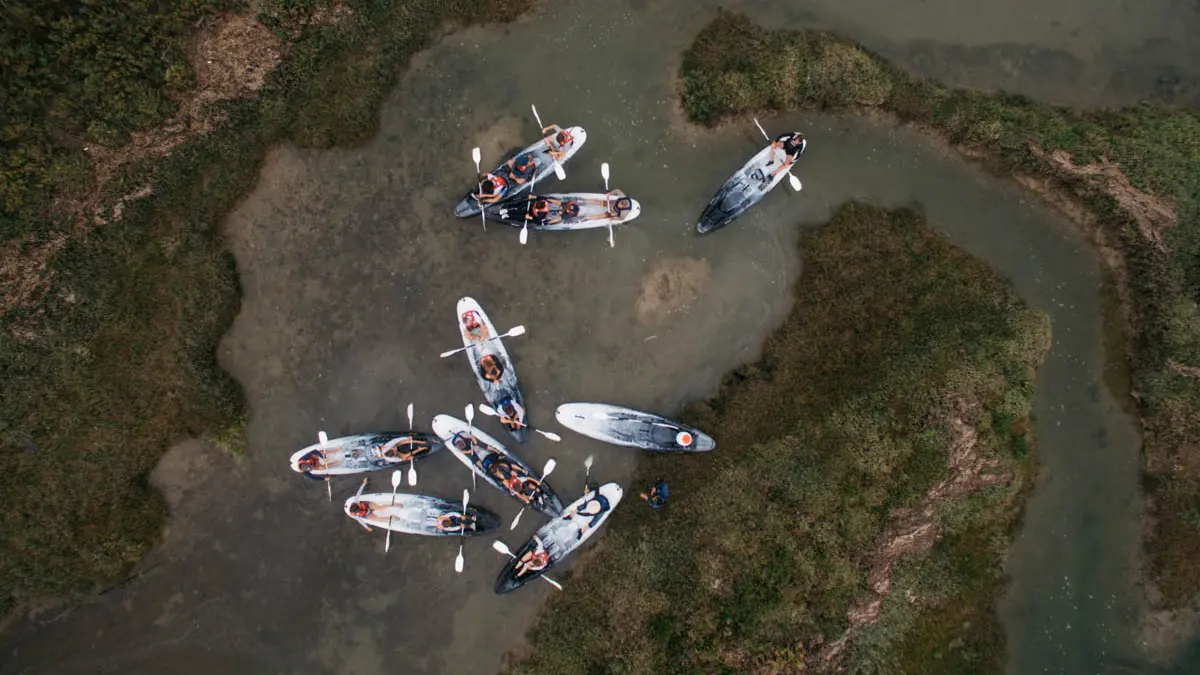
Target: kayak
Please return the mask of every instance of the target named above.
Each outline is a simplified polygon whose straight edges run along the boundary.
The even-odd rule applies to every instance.
[[[470,365],[489,406],[500,412],[504,401],[511,400],[516,406],[518,424],[501,423],[519,443],[526,443],[530,436],[526,412],[515,369],[501,339],[490,339],[499,335],[490,320],[476,301],[469,297],[462,297],[457,304],[458,324]],[[488,360],[500,371],[499,377],[493,380],[488,378],[483,362],[486,357],[492,357]],[[467,329],[471,321],[478,324],[474,330]]]
[[[563,512],[541,528],[510,559],[499,575],[494,586],[495,593],[502,594],[510,592],[543,574],[589,539],[611,514],[623,496],[623,489],[616,483],[608,483],[588,492],[567,507]],[[543,549],[548,555],[548,562],[538,570],[518,569],[518,561],[537,549],[539,540]]]
[[[557,407],[555,415],[559,423],[578,433],[604,442],[658,452],[705,452],[715,449],[715,442],[711,437],[697,429],[654,414],[602,403],[566,403]]]
[[[715,194],[704,210],[697,225],[697,231],[702,234],[714,231],[725,226],[742,215],[758,202],[788,176],[788,171],[779,171],[772,177],[771,172],[779,168],[785,156],[783,149],[776,150],[774,164],[768,164],[771,160],[771,146],[769,145],[758,153],[728,179]]]
[[[466,510],[466,532],[462,531],[463,512],[462,503],[449,501],[438,497],[409,494],[396,494],[393,501],[393,493],[372,493],[353,496],[345,500],[344,511],[347,516],[365,525],[389,529],[395,532],[432,536],[471,536],[496,530],[500,525],[499,517],[484,508],[469,504]],[[357,516],[351,513],[351,505],[357,503],[367,503],[372,509],[368,517]]]
[[[511,186],[509,192],[502,201],[508,201],[530,189],[533,183],[541,181],[554,172],[554,161],[549,152],[549,146],[545,137],[511,156],[515,157],[527,153],[533,153],[536,167],[533,179],[518,186],[512,178],[510,171],[506,164],[507,159],[491,172],[509,180]],[[478,184],[460,200],[455,209],[455,215],[459,217],[467,217],[478,215],[481,211],[479,203],[476,198],[480,189]],[[587,141],[587,132],[581,126],[574,126],[566,129],[574,138],[566,147],[560,164],[565,165]]]
[[[437,415],[433,421],[434,431],[442,438],[445,446],[464,464],[487,483],[524,504],[552,518],[562,512],[562,502],[547,482],[537,480],[538,473],[525,462],[489,435],[459,419],[446,415]],[[503,467],[507,462],[518,480],[522,480],[521,493],[516,491],[489,469]],[[469,430],[475,439],[470,449],[458,449],[452,441],[459,436],[465,445]]]
[[[412,461],[422,459],[441,449],[443,445],[441,439],[433,434],[411,431],[407,432],[382,432],[354,435],[328,440],[325,445],[324,456],[317,469],[304,470],[300,466],[300,461],[308,457],[322,458],[322,448],[320,443],[308,446],[294,453],[288,462],[294,471],[313,477],[318,477],[353,474],[400,467]]]
[[[525,199],[512,201],[485,208],[485,216],[491,220],[519,227],[525,226],[527,213],[536,199],[550,200],[551,208],[547,214],[529,219],[528,229],[537,230],[560,231],[600,228],[629,222],[640,216],[641,208],[637,201],[630,199],[631,208],[619,217],[608,217],[607,202],[627,196],[623,192],[616,190],[609,194],[589,193],[555,193],[529,196]],[[574,202],[580,206],[578,214],[569,217],[564,215],[561,204]],[[545,223],[556,216],[562,219],[552,224]]]

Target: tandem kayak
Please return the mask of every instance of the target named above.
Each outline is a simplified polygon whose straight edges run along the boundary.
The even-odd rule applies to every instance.
[[[435,536],[470,536],[489,532],[498,529],[501,523],[495,513],[474,505],[468,505],[464,520],[462,503],[423,495],[382,493],[360,494],[349,498],[344,502],[344,512],[351,518],[365,525],[379,527],[401,533]],[[365,504],[370,509],[367,516],[352,514],[352,507],[356,504]]]
[[[491,339],[499,335],[487,315],[473,298],[463,297],[457,303],[458,324],[463,342],[472,369],[488,404],[503,415],[506,403],[511,403],[516,414],[516,424],[499,421],[519,443],[525,443],[531,438],[522,394],[514,367],[501,339]]]
[[[588,540],[611,514],[623,496],[623,489],[616,483],[607,483],[587,493],[571,504],[558,516],[538,530],[514,555],[500,573],[494,585],[494,591],[498,594],[505,594],[540,576]],[[535,552],[545,555],[540,562],[535,557]]]
[[[489,435],[461,420],[447,415],[437,415],[433,421],[434,431],[442,438],[446,447],[475,474],[494,487],[524,504],[552,518],[562,512],[562,503],[549,484],[538,479],[535,470]],[[456,440],[465,447],[460,448],[455,445]]]
[[[381,432],[348,436],[326,441],[323,449],[320,443],[308,446],[294,453],[290,458],[289,464],[294,471],[313,477],[321,477],[361,473],[392,468],[426,457],[444,447],[441,439],[433,434],[410,431],[406,432]]]
[[[578,433],[604,442],[656,452],[705,452],[715,449],[715,442],[711,437],[697,429],[655,414],[602,403],[565,403],[556,408],[555,417],[559,423]]]
[[[521,200],[514,200],[486,208],[484,212],[488,219],[518,227],[524,227],[528,219],[528,228],[534,230],[562,231],[598,228],[630,222],[640,216],[641,206],[637,201],[629,198],[619,189],[607,194],[593,193],[554,193],[528,196]],[[546,200],[547,212],[541,215],[532,215],[533,207],[539,200]],[[614,215],[611,205],[622,199],[628,200],[619,215]],[[572,203],[577,209],[571,208]]]
[[[509,184],[508,191],[502,201],[508,201],[523,194],[530,189],[533,183],[541,181],[554,172],[554,160],[550,154],[548,141],[544,138],[513,155],[514,158],[528,153],[533,155],[536,166],[532,179],[519,184],[514,179],[507,165],[507,159],[491,172],[506,180]],[[477,199],[480,189],[477,184],[456,204],[455,215],[461,218],[479,215],[481,209]],[[572,136],[572,140],[562,148],[563,157],[560,164],[565,165],[587,141],[587,133],[581,126],[574,126],[566,129]]]
[[[786,155],[782,149],[776,149],[774,163],[769,164],[771,160],[771,145],[768,145],[753,157],[726,181],[711,199],[702,213],[696,227],[698,232],[702,234],[712,232],[725,226],[742,215],[758,202],[788,176],[788,171],[779,171],[772,176],[771,173],[780,167]]]

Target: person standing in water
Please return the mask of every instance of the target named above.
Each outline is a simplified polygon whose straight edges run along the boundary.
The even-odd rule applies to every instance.
[[[640,497],[648,503],[653,509],[660,509],[666,506],[668,498],[668,489],[666,481],[661,478],[659,478],[649,494],[641,492]]]

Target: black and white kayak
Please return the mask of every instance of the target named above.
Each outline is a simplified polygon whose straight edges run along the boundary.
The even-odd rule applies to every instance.
[[[618,189],[606,194],[596,193],[554,193],[528,196],[524,199],[511,201],[485,209],[484,214],[488,219],[518,227],[526,226],[533,230],[562,231],[592,229],[627,223],[637,218],[641,211],[641,205]]]
[[[524,194],[535,182],[539,182],[555,171],[555,161],[551,153],[551,142],[554,142],[554,149],[561,153],[560,165],[565,165],[587,141],[587,132],[581,126],[574,126],[564,129],[555,128],[555,133],[547,138],[543,138],[512,156],[512,160],[519,160],[525,155],[529,155],[536,167],[530,174],[530,178],[519,183],[506,159],[490,173],[504,183],[501,202],[511,200]],[[481,185],[476,185],[456,204],[455,215],[462,218],[479,215],[481,210],[479,200]],[[558,133],[565,132],[570,140],[560,145],[557,141]]]
[[[463,421],[448,415],[436,415],[432,424],[434,430],[453,454],[475,474],[494,487],[524,504],[548,516],[556,516],[563,510],[561,501],[547,482],[540,479],[534,469],[489,435]]]
[[[460,332],[469,361],[478,383],[489,405],[502,415],[500,422],[519,443],[525,443],[529,440],[530,434],[523,398],[513,364],[493,324],[474,298],[464,297],[457,302],[457,313]]]
[[[623,489],[616,483],[608,483],[588,492],[565,508],[562,513],[538,530],[510,559],[499,575],[494,586],[494,590],[498,595],[508,593],[539,577],[588,540],[609,517],[623,496]]]
[[[702,234],[711,232],[723,227],[742,215],[761,200],[782,181],[790,176],[788,171],[783,169],[785,159],[790,155],[782,148],[775,148],[772,160],[772,145],[769,144],[748,161],[724,183],[706,206],[697,224],[697,231]],[[783,142],[795,136],[801,137],[799,151],[792,154],[793,161],[805,150],[806,142],[798,131],[779,136],[775,142]],[[794,188],[799,189],[799,181],[795,181]]]
[[[434,453],[444,447],[441,439],[434,434],[412,431],[402,432],[384,432],[361,434],[332,439],[305,447],[292,455],[289,464],[294,471],[314,478],[363,473],[391,468],[396,469]]]
[[[464,510],[463,504],[432,496],[410,494],[370,493],[355,495],[344,502],[344,511],[348,517],[368,527],[376,527],[400,533],[434,536],[471,536],[485,533],[498,529],[501,523],[495,513],[471,504]]]
[[[555,415],[559,423],[578,433],[608,443],[657,452],[705,452],[715,449],[715,442],[711,437],[697,429],[655,414],[602,403],[564,403],[557,408]]]

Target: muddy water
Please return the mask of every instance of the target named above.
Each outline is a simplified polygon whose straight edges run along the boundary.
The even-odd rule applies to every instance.
[[[781,188],[740,221],[709,237],[695,236],[693,222],[713,190],[763,142],[751,126],[704,133],[683,125],[673,106],[678,54],[711,15],[701,2],[645,0],[619,5],[574,0],[501,30],[456,33],[417,59],[382,114],[380,134],[363,147],[329,153],[281,148],[270,156],[257,189],[226,223],[245,291],[244,307],[221,349],[222,362],[246,388],[250,412],[248,456],[238,460],[192,447],[175,450],[155,474],[176,515],[163,547],[148,559],[139,577],[84,606],[17,626],[4,640],[3,672],[205,672],[491,673],[514,646],[550,589],[543,583],[500,598],[490,588],[503,561],[481,541],[467,541],[465,573],[453,573],[454,542],[399,536],[384,556],[382,532],[370,537],[340,513],[339,503],[358,487],[351,479],[337,482],[331,506],[322,488],[286,471],[285,456],[324,429],[331,435],[404,426],[403,405],[415,402],[419,427],[441,412],[456,414],[480,396],[462,355],[442,360],[436,354],[459,344],[452,308],[462,294],[478,298],[500,330],[524,323],[528,335],[508,341],[534,422],[564,434],[558,446],[538,437],[517,451],[535,466],[553,455],[560,467],[550,481],[564,496],[579,493],[583,456],[595,453],[600,480],[627,480],[636,457],[556,428],[552,408],[568,400],[600,400],[672,412],[687,400],[712,394],[722,372],[753,357],[787,310],[800,263],[793,252],[798,222],[817,224],[849,197],[920,206],[955,241],[996,266],[1028,300],[1054,318],[1054,345],[1039,378],[1037,429],[1045,470],[1011,560],[1013,586],[1002,608],[1012,649],[1010,672],[1091,673],[1138,662],[1132,630],[1135,609],[1136,437],[1103,385],[1098,262],[1079,236],[1007,184],[991,179],[919,137],[863,122],[810,116],[762,120],[773,131],[799,127],[810,135],[802,197]],[[613,250],[604,231],[532,234],[526,247],[503,225],[452,218],[453,204],[475,179],[468,149],[479,144],[489,164],[536,134],[529,103],[537,103],[545,123],[584,124],[591,137],[557,188],[600,191],[599,163],[612,163],[613,184],[643,202],[643,217],[617,230]],[[924,3],[749,4],[754,17],[777,24],[826,25],[871,42],[953,41],[956,24],[941,14],[930,22]],[[1067,34],[1044,27],[1029,34],[1041,50],[1069,51],[1084,70],[1042,76],[1080,100],[1097,100],[1078,72],[1100,81],[1120,75]],[[1142,10],[1143,23],[1100,12],[1071,28],[1098,44],[1121,32],[1123,46],[1172,37],[1165,4]],[[962,15],[958,47],[966,50],[1023,39],[1015,22],[990,21],[981,12]],[[420,464],[418,492],[453,496],[471,483],[465,469],[446,454]],[[511,519],[515,505],[484,485],[472,498]],[[983,81],[1000,73],[987,58],[954,66]],[[516,546],[543,521],[528,513],[504,541]],[[1036,94],[1039,84],[1017,69],[1011,77]],[[386,476],[377,476],[371,489],[386,490]]]

